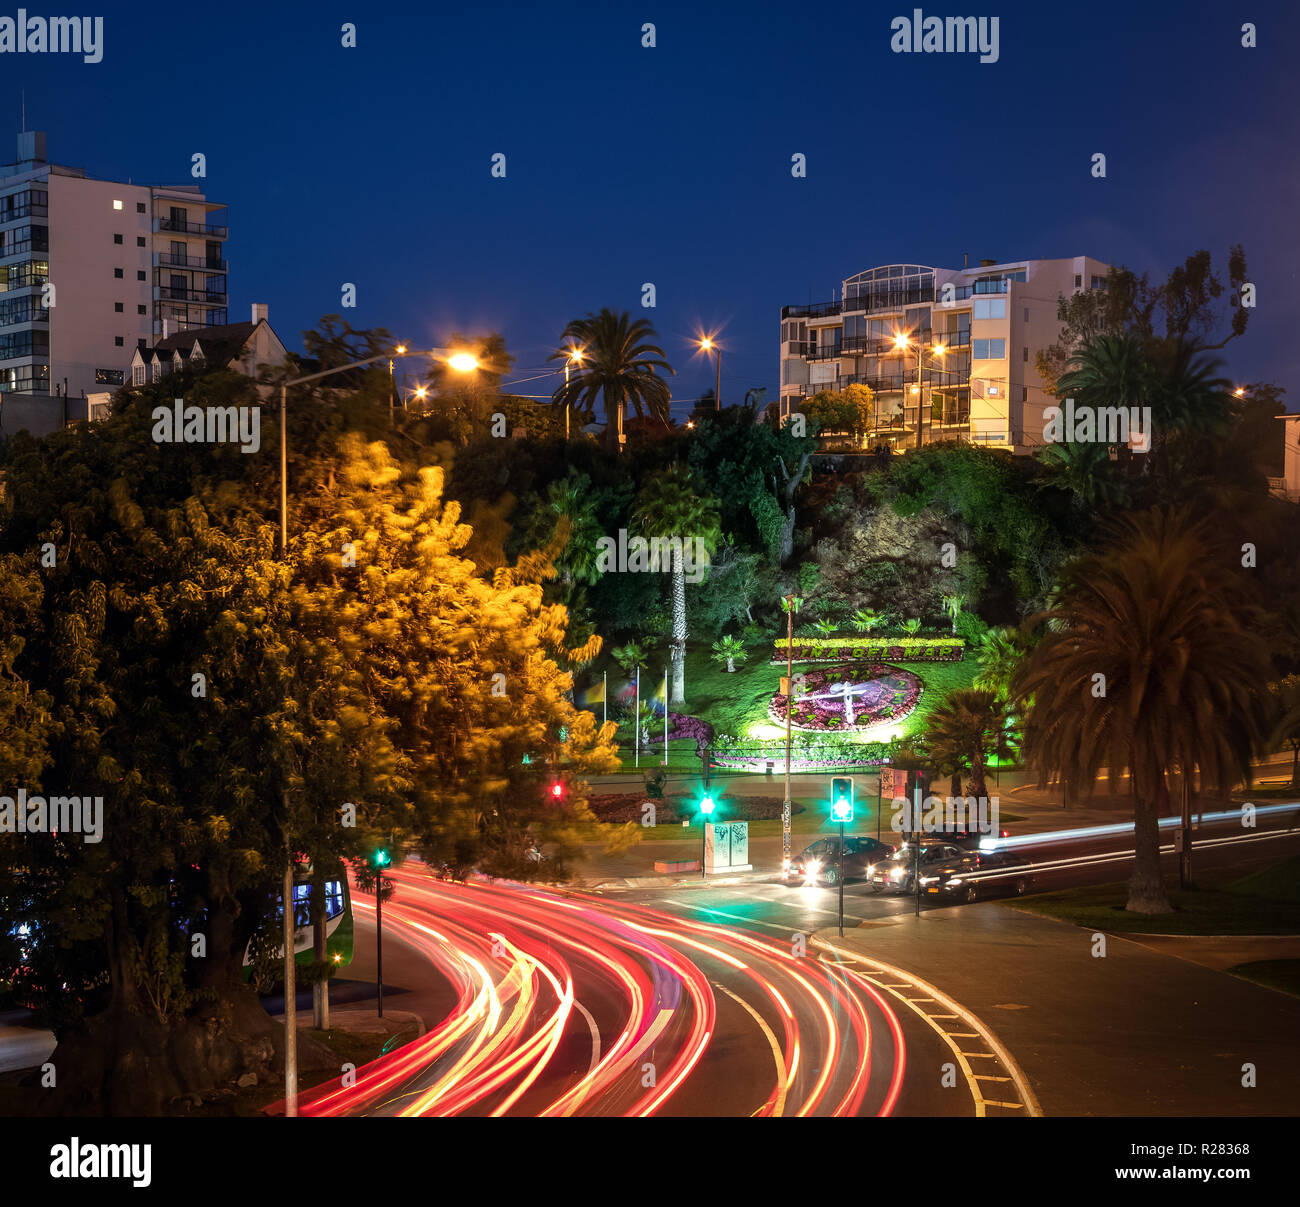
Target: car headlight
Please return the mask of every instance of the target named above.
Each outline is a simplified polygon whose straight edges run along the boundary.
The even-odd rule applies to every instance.
[[[902,879],[906,873],[906,869],[902,867],[896,867],[890,873],[890,878],[896,880]]]
[[[963,879],[959,877],[954,877],[947,882],[949,886],[958,886],[963,883]]]
[[[940,877],[934,876],[927,877],[921,877],[920,882],[923,885],[931,884],[938,881]]]
[[[869,877],[873,875],[875,871],[875,865],[867,865],[865,874]]]
[[[817,859],[810,859],[806,865],[806,871],[811,876],[815,876],[821,866],[821,861]]]

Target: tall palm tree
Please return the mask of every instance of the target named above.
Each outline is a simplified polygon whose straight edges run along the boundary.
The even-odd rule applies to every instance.
[[[599,314],[571,321],[562,332],[562,342],[568,345],[550,356],[551,361],[567,361],[576,347],[583,355],[571,370],[568,382],[553,393],[555,403],[567,406],[579,405],[588,422],[594,418],[596,398],[601,397],[606,422],[605,437],[610,451],[618,451],[623,412],[630,401],[639,417],[649,416],[668,424],[670,391],[667,383],[655,370],[676,373],[666,360],[664,351],[654,341],[658,336],[648,319],[631,320],[627,311],[616,314],[605,307]]]
[[[971,770],[970,794],[979,797],[986,796],[985,766],[988,751],[996,743],[998,734],[1005,724],[1005,709],[994,692],[976,689],[955,691],[931,713],[927,728],[927,739],[936,756],[954,770],[964,762]]]
[[[1127,768],[1135,815],[1135,857],[1126,909],[1141,913],[1162,913],[1170,910],[1161,877],[1158,818],[1169,809],[1171,774],[1199,769],[1202,784],[1225,792],[1250,775],[1252,754],[1260,739],[1263,691],[1270,665],[1266,643],[1257,635],[1259,610],[1251,601],[1251,584],[1240,571],[1240,556],[1219,535],[1224,525],[1184,510],[1143,512],[1114,523],[1108,544],[1067,566],[1055,606],[1027,624],[1049,621],[1046,634],[1021,666],[1013,684],[1013,698],[1027,701],[1021,754],[1045,778],[1057,776],[1076,791],[1090,791],[1104,765],[1113,790]]]
[[[993,692],[1001,701],[1007,699],[1014,672],[1026,651],[1019,631],[1008,627],[995,627],[989,629],[979,640],[976,656],[979,670],[973,681],[973,687]]]
[[[673,468],[648,478],[640,492],[631,518],[638,532],[646,537],[676,539],[672,547],[673,635],[670,651],[672,674],[671,704],[684,704],[684,664],[687,629],[685,598],[685,570],[683,554],[686,542],[712,555],[721,539],[718,503],[713,497],[698,491],[692,471]]]

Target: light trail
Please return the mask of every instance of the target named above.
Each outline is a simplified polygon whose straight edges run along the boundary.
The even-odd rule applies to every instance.
[[[579,893],[559,894],[521,885],[440,882],[414,862],[392,873],[395,895],[385,906],[385,931],[429,960],[450,985],[454,1005],[429,1033],[362,1068],[300,1095],[300,1115],[313,1116],[352,1114],[562,1116],[592,1114],[637,1117],[697,1109],[735,1074],[733,1044],[718,1047],[719,1023],[712,979],[747,1012],[742,1025],[754,1027],[773,1051],[772,1079],[743,1111],[758,1116],[890,1114],[897,1101],[907,1059],[903,1031],[891,1003],[868,982],[785,945],[746,931]],[[884,1061],[889,1083],[867,1104],[873,1057]],[[359,913],[373,913],[373,903],[358,892],[352,900]],[[884,1044],[873,1045],[872,1023],[884,1019]]]

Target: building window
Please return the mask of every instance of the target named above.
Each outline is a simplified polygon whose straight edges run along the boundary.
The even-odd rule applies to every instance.
[[[114,305],[114,309],[116,313],[124,313],[124,303],[120,302],[116,302]]]
[[[1002,319],[1006,317],[1006,298],[979,298],[973,301],[973,318],[978,319]]]
[[[1024,322],[1028,323],[1030,320],[1030,311],[1029,307],[1024,307]]]
[[[973,339],[972,344],[972,359],[977,360],[996,360],[1005,358],[1005,339]]]
[[[123,235],[119,233],[115,233],[113,237],[114,244],[119,245],[123,244]]]
[[[100,368],[96,370],[95,378],[96,384],[103,384],[120,386],[124,384],[124,371],[111,369]]]
[[[1094,275],[1091,278],[1091,282],[1090,287],[1093,289],[1106,289],[1107,285],[1105,278]]]
[[[134,386],[141,386],[145,384],[145,367],[142,365],[134,365],[132,368],[132,380]]]
[[[137,236],[137,246],[141,248],[146,247],[146,239],[142,236]]]
[[[1022,386],[1022,403],[1026,403],[1028,398],[1028,386]]]
[[[1028,363],[1029,359],[1029,350],[1026,345],[1022,350],[1022,358],[1025,363]]]
[[[143,282],[147,280],[147,273],[143,270],[137,270],[137,281]]]
[[[115,211],[121,211],[123,208],[123,202],[118,199],[114,199],[112,204]]]
[[[146,213],[146,207],[145,203],[141,202],[136,202],[136,211],[138,214],[142,214]]]
[[[137,306],[137,315],[147,315],[147,306],[142,304]]]
[[[114,277],[117,279],[122,279],[124,275],[124,270],[120,267],[114,269]]]
[[[116,336],[114,341],[116,347],[124,347],[124,337],[120,336]]]
[[[1082,274],[1075,274],[1074,282],[1076,289],[1082,287]]]

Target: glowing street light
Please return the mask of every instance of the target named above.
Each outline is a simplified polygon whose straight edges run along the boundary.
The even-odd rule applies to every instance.
[[[568,350],[564,366],[566,391],[565,398],[566,443],[570,436],[570,422],[571,406],[567,390],[570,382],[570,373],[572,365],[581,365],[586,354],[583,349],[574,347]]]
[[[699,343],[700,350],[706,352],[714,351],[716,358],[715,407],[715,410],[720,411],[720,377],[721,347],[711,336],[704,336]]]

